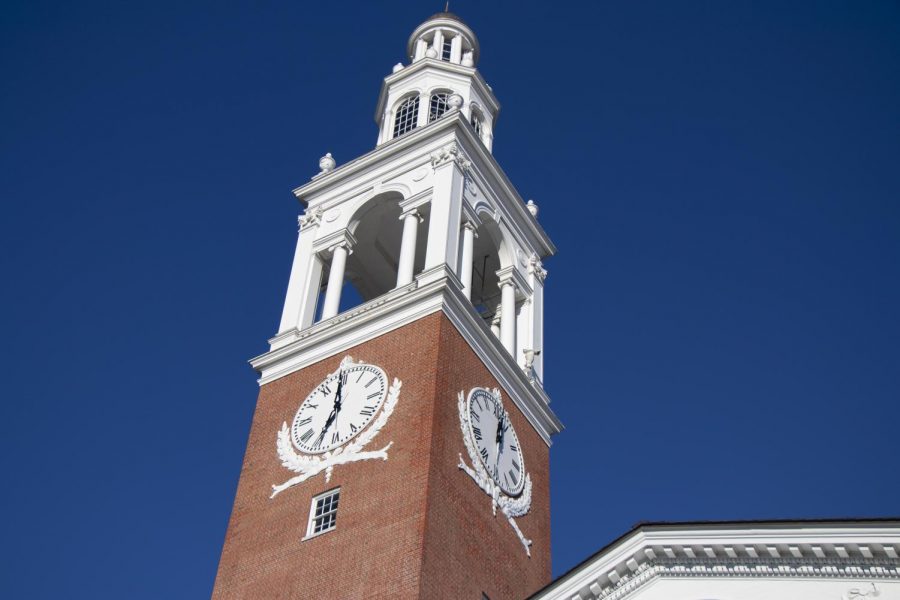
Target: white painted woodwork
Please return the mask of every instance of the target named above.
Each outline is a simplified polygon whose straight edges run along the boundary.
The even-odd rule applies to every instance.
[[[502,305],[502,310],[500,327],[501,333],[501,340],[505,349],[511,354],[515,355],[516,349],[516,313],[515,290],[514,284],[511,280],[501,281]]]
[[[406,285],[412,282],[414,273],[414,266],[418,225],[421,218],[416,210],[412,210],[402,215],[403,226],[402,238],[397,280],[397,288]]]
[[[462,247],[462,252],[460,268],[460,278],[463,285],[463,293],[467,299],[471,299],[471,294],[473,267],[473,251],[475,232],[475,225],[470,221],[463,222],[462,232],[463,236]]]
[[[346,244],[341,244],[334,248],[328,279],[321,318],[323,320],[329,319],[338,313],[343,285],[345,267],[349,251]]]

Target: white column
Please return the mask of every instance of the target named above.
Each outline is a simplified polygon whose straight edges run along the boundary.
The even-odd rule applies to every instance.
[[[498,305],[495,311],[494,317],[492,318],[490,327],[491,331],[496,338],[500,339],[501,335],[500,327],[500,323],[502,314],[502,306]]]
[[[427,42],[423,38],[419,38],[416,43],[414,56],[413,61],[421,60],[425,56],[425,52],[427,48]]]
[[[403,223],[403,228],[399,261],[397,280],[397,288],[413,282],[415,255],[416,249],[418,224],[423,220],[416,209],[414,209],[400,216]]]
[[[443,34],[441,30],[436,30],[433,41],[433,47],[437,54],[436,58],[439,60],[442,59]]]
[[[434,167],[433,193],[429,218],[427,251],[424,268],[428,270],[446,264],[450,269],[455,269],[459,254],[460,225],[462,213],[462,201],[464,182],[463,172],[454,158],[458,150],[455,145],[448,145],[441,152],[448,152],[452,148],[450,155],[439,159],[433,158],[432,163]]]
[[[529,264],[529,275],[528,282],[532,289],[531,313],[530,318],[530,339],[525,342],[529,349],[542,351],[534,357],[533,367],[538,380],[543,381],[543,362],[544,358],[543,349],[543,309],[544,283],[547,273],[536,255],[532,255]]]
[[[451,53],[450,62],[456,64],[460,64],[461,60],[462,48],[462,40],[461,36],[457,35],[452,38],[451,44]]]
[[[503,345],[511,355],[515,358],[516,346],[516,316],[515,287],[512,280],[501,281],[501,341]]]
[[[475,226],[471,221],[466,221],[462,228],[463,232],[461,266],[459,270],[460,274],[460,278],[463,285],[463,292],[466,298],[471,300],[472,269],[473,267],[473,252],[475,232]]]
[[[426,92],[421,92],[419,99],[418,115],[417,122],[417,127],[421,127],[427,125],[429,116],[430,106],[430,95]]]
[[[313,323],[318,292],[321,281],[322,266],[320,261],[313,251],[313,246],[318,218],[316,213],[312,211],[310,215],[302,218],[303,224],[299,233],[282,316],[279,328],[279,334],[295,328],[302,329],[309,326]]]
[[[348,243],[343,242],[334,248],[323,307],[321,320],[325,320],[337,315],[339,308],[347,257],[349,253]]]

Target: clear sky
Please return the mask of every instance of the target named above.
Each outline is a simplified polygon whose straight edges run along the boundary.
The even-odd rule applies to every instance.
[[[481,37],[481,70],[502,104],[493,153],[523,195],[541,205],[540,220],[560,249],[546,264],[546,386],[566,427],[551,450],[554,573],[561,573],[641,520],[808,518],[900,515],[900,317],[900,3],[887,1],[619,2],[453,2],[451,6]],[[297,204],[289,191],[316,173],[318,157],[330,150],[339,164],[372,149],[377,135],[372,119],[381,78],[402,58],[409,32],[444,2],[58,2],[8,0],[0,20],[3,132],[0,138],[3,393],[0,411],[0,509],[0,596],[39,598],[202,598],[210,594],[257,393],[256,377],[245,360],[262,352],[277,326],[296,239]]]

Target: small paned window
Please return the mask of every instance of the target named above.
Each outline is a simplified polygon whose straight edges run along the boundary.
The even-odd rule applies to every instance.
[[[313,498],[311,506],[309,522],[306,537],[309,538],[326,532],[335,529],[336,525],[336,519],[340,495],[340,488],[325,493]]]
[[[450,61],[452,48],[452,41],[445,38],[442,45],[442,55],[441,57],[443,61]]]
[[[447,101],[449,94],[446,92],[441,92],[432,94],[430,101],[429,123],[441,117],[447,110],[448,106]]]
[[[419,96],[413,96],[401,104],[396,113],[393,132],[393,137],[397,137],[410,131],[415,128],[418,120],[419,100]]]

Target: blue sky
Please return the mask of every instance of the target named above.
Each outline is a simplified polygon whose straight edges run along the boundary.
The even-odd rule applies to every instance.
[[[895,2],[481,2],[454,0],[451,5],[481,37],[483,74],[504,106],[495,131],[494,153],[525,198],[534,198],[560,254],[547,262],[545,383],[566,428],[552,449],[553,572],[559,574],[641,520],[748,519],[898,515],[900,420],[900,6]],[[299,2],[59,3],[11,1],[0,24],[3,129],[0,180],[4,394],[0,412],[0,467],[6,480],[0,502],[0,595],[6,597],[197,598],[211,590],[258,389],[246,359],[260,353],[277,326],[296,237],[297,206],[289,191],[316,173],[318,157],[330,150],[341,163],[372,149],[377,135],[372,118],[381,78],[403,57],[407,35],[441,2]]]

